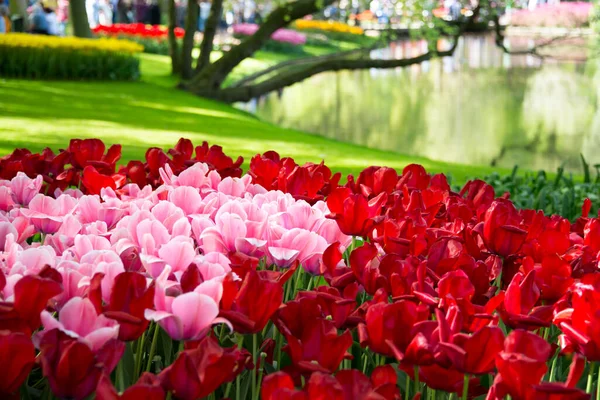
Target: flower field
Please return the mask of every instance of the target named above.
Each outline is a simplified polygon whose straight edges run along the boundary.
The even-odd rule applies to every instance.
[[[600,274],[598,270],[600,219],[590,216],[591,201],[586,200],[576,221],[514,206],[506,193],[497,198],[492,187],[481,180],[468,181],[460,191],[452,191],[444,175],[429,175],[421,165],[407,165],[401,173],[386,167],[369,167],[345,182],[323,163],[301,165],[272,151],[252,157],[245,175],[241,168],[244,159],[227,157],[219,146],[195,145],[183,138],[171,149],[149,148],[144,159],[119,166],[121,145],[106,146],[98,139],[72,140],[64,151],[33,153],[21,148],[0,159],[0,355],[0,398],[58,398],[83,399],[95,393],[96,399],[221,399],[475,399],[597,399],[600,352]]]

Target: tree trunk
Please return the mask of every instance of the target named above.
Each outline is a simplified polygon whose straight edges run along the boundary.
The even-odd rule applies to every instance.
[[[213,50],[214,37],[215,37],[222,14],[223,4],[223,0],[213,0],[208,18],[206,22],[202,42],[200,48],[200,55],[197,62],[196,69],[197,74],[210,64],[210,56]]]
[[[23,31],[29,31],[29,21],[27,11],[27,0],[11,0],[9,5],[10,7],[10,12],[13,16],[17,15],[23,17]]]
[[[86,9],[85,0],[72,0],[69,2],[70,12],[70,16],[73,27],[73,32],[74,36],[84,38],[91,38],[92,36],[90,28]]]
[[[169,53],[171,58],[172,70],[172,75],[177,75],[181,73],[181,62],[179,49],[177,39],[174,32],[176,25],[176,9],[175,0],[168,0],[168,33]]]
[[[275,31],[286,26],[292,21],[313,13],[317,11],[321,8],[332,4],[335,0],[299,0],[285,4],[275,9],[266,19],[255,34],[249,37],[237,46],[233,48],[214,63],[206,67],[192,79],[192,80],[186,87],[190,90],[198,94],[206,95],[210,97],[212,92],[218,91],[221,85],[230,72],[245,59],[250,57],[266,43]]]
[[[196,0],[188,0],[187,13],[185,27],[185,33],[182,44],[181,65],[181,73],[182,79],[187,80],[192,77],[192,52],[194,45],[194,36],[197,30],[198,24],[198,19],[199,7]]]

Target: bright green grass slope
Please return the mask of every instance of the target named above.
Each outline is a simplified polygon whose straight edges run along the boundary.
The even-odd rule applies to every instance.
[[[145,150],[152,145],[167,148],[174,145],[180,137],[190,138],[196,145],[205,141],[223,146],[226,153],[232,156],[243,155],[247,163],[252,155],[272,149],[283,155],[293,157],[300,163],[325,161],[332,170],[356,174],[368,165],[384,165],[400,169],[409,163],[420,163],[433,172],[443,172],[452,176],[455,183],[464,182],[468,177],[481,176],[492,171],[488,166],[480,168],[432,161],[427,159],[371,149],[332,140],[294,130],[284,129],[259,120],[253,116],[224,104],[194,96],[173,88],[176,81],[169,76],[169,58],[164,56],[142,55],[142,82],[58,82],[11,80],[0,80],[0,156],[12,152],[14,148],[25,147],[37,152],[48,146],[55,150],[66,147],[71,138],[100,138],[109,144],[118,143],[123,144],[123,160],[143,159]],[[276,60],[259,54],[258,59],[249,60],[237,73],[243,73],[260,68]]]

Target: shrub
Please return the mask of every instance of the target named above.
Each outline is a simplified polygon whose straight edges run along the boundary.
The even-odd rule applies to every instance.
[[[17,78],[40,79],[106,80],[136,80],[139,76],[139,61],[135,54],[144,50],[141,45],[128,41],[104,38],[99,39],[63,38],[48,36],[12,33],[0,36],[0,76]]]

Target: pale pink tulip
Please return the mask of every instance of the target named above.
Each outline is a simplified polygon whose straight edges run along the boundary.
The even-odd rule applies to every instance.
[[[60,311],[58,321],[48,312],[44,310],[40,315],[44,330],[39,333],[42,335],[49,330],[58,329],[64,332],[71,337],[78,338],[84,342],[95,352],[101,349],[104,344],[110,340],[118,338],[119,326],[117,322],[97,314],[95,309],[90,300],[78,297],[74,297],[68,301]]]

